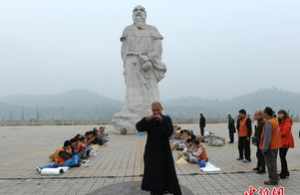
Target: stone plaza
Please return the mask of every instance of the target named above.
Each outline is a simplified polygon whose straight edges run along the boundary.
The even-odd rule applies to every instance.
[[[26,127],[0,127],[0,153],[1,157],[0,166],[0,194],[6,195],[11,194],[54,194],[58,195],[63,194],[109,194],[100,189],[118,189],[127,182],[131,182],[131,185],[135,185],[137,190],[142,177],[143,169],[143,153],[145,136],[135,135],[129,135],[123,136],[111,133],[111,126],[107,127],[110,137],[110,141],[107,145],[97,148],[96,153],[90,160],[88,164],[79,168],[74,168],[62,175],[56,176],[42,176],[37,173],[35,167],[48,163],[48,156],[67,139],[71,137],[77,133],[81,133],[92,128],[92,126],[28,126]],[[178,177],[182,186],[194,194],[242,194],[247,190],[249,186],[262,187],[263,181],[267,179],[267,175],[257,175],[252,170],[256,163],[255,154],[255,147],[252,147],[252,162],[246,164],[235,160],[238,154],[236,144],[227,144],[223,147],[208,147],[209,158],[211,163],[221,168],[221,172],[215,173],[202,173],[197,165],[188,164],[176,165]],[[288,158],[291,174],[289,179],[280,181],[280,185],[285,187],[285,194],[292,195],[300,194],[300,165],[299,161],[300,151],[298,147],[289,151]],[[220,136],[227,137],[227,133],[226,124],[209,124],[207,130],[211,131]],[[297,145],[299,144],[298,131],[300,124],[296,124],[294,128],[294,135]],[[197,124],[183,125],[181,126],[198,131]],[[110,186],[117,183],[119,185]],[[146,193],[139,192],[141,195]]]

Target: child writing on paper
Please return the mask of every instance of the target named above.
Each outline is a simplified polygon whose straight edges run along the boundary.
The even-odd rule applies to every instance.
[[[205,148],[204,144],[201,143],[200,140],[196,139],[194,140],[188,140],[187,143],[187,147],[180,155],[179,153],[178,159],[182,157],[187,161],[190,163],[196,164],[197,163],[202,160],[207,161],[208,161],[208,157],[206,148]]]
[[[64,142],[64,146],[60,149],[59,149],[58,153],[54,158],[54,162],[44,166],[36,168],[39,173],[44,168],[48,168],[67,167],[79,167],[80,165],[80,158],[78,154],[74,154],[72,148],[72,143],[68,140]]]
[[[200,160],[203,160],[207,162],[208,160],[208,156],[206,148],[203,143],[202,144],[199,140],[195,140],[194,143],[196,147],[197,148],[195,152],[193,152],[193,155],[197,157],[199,161]]]

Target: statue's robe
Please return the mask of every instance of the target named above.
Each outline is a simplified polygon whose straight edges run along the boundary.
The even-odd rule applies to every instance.
[[[131,131],[135,129],[135,124],[140,117],[150,113],[150,106],[152,102],[159,101],[160,98],[158,86],[159,81],[164,78],[166,70],[165,64],[161,62],[162,48],[161,42],[163,37],[155,27],[150,25],[144,25],[141,29],[133,24],[126,27],[120,39],[122,43],[121,53],[124,67],[124,74],[126,86],[126,101],[121,112],[115,115],[113,121],[114,126],[119,129],[123,127]],[[147,70],[143,68],[147,61],[148,66]],[[141,56],[145,56],[148,60],[145,61]]]

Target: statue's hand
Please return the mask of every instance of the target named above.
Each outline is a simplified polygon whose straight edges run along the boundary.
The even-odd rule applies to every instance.
[[[142,66],[142,70],[146,72],[150,70],[152,67],[152,63],[150,61],[146,61]]]
[[[142,60],[145,62],[150,60],[148,56],[144,55],[142,55],[139,56],[141,59]]]

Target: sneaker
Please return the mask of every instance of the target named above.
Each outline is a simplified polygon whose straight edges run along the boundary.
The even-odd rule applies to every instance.
[[[88,162],[80,165],[83,167],[89,167],[90,165]]]
[[[237,158],[236,160],[240,161],[244,160],[242,158]]]
[[[80,161],[82,162],[80,163],[85,164],[89,162],[90,161],[86,159]]]
[[[252,171],[258,171],[260,169],[257,167],[252,169],[254,170]]]
[[[242,161],[245,163],[250,163],[251,161],[252,160],[248,160],[246,159]]]
[[[36,171],[40,174],[42,170],[40,167],[36,167]]]

